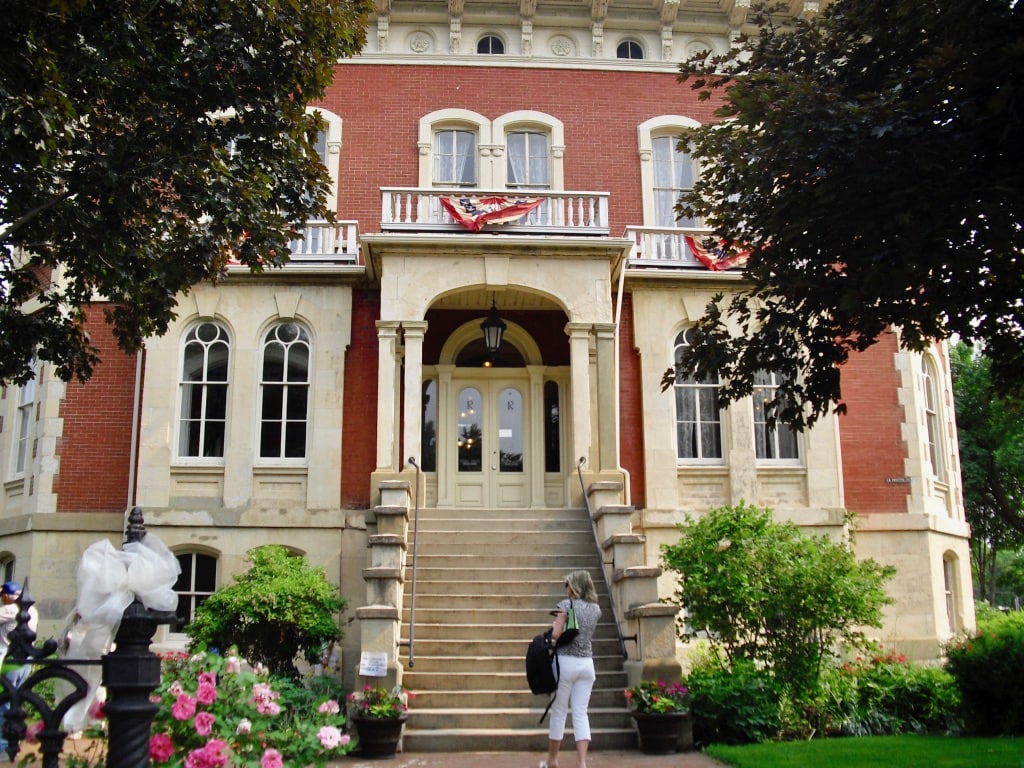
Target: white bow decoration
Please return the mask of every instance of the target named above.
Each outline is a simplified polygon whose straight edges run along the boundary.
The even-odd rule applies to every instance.
[[[176,557],[154,534],[148,533],[139,541],[126,543],[119,551],[106,539],[96,541],[85,550],[77,571],[78,593],[76,607],[64,635],[64,657],[68,659],[98,659],[110,649],[125,610],[136,598],[148,609],[171,612],[177,608],[178,597],[173,588],[180,573],[180,566]],[[65,716],[63,724],[68,733],[83,729],[90,720],[89,711],[96,697],[101,677],[101,670],[95,666],[83,667],[81,674],[89,684],[89,695],[72,707]]]

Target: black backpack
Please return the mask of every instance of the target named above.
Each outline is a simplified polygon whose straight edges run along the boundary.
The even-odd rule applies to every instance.
[[[560,669],[551,639],[552,629],[534,637],[528,646],[525,659],[527,681],[531,692],[538,695],[554,694],[558,687]],[[543,723],[554,700],[552,696],[539,722]],[[553,670],[552,657],[555,661]]]

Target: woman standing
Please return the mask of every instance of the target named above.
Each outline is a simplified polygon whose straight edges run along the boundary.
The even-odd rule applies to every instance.
[[[588,709],[591,693],[596,677],[593,659],[592,638],[601,614],[593,582],[588,571],[579,570],[568,573],[563,582],[568,596],[558,603],[551,632],[555,641],[561,637],[565,628],[570,601],[577,617],[580,632],[572,641],[558,647],[556,651],[560,670],[559,684],[551,711],[549,727],[548,759],[540,761],[540,768],[558,768],[558,758],[567,715],[571,705],[573,731],[577,753],[576,768],[586,768],[586,757],[591,738]]]

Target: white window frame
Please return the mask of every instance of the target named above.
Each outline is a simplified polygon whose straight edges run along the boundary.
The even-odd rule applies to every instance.
[[[801,434],[782,422],[777,421],[774,427],[768,427],[763,404],[772,401],[781,382],[781,375],[773,371],[764,371],[759,374],[768,377],[768,382],[758,383],[755,377],[752,396],[755,456],[758,464],[798,466],[802,464],[803,450],[801,443]],[[782,456],[784,446],[779,437],[784,430],[791,435],[794,456]],[[765,448],[765,456],[757,455],[762,444]],[[764,431],[764,442],[759,439],[759,427]]]
[[[480,55],[497,56],[507,55],[508,51],[508,46],[507,42],[502,36],[492,32],[488,32],[480,36],[477,41],[475,48],[476,53]],[[480,51],[480,46],[487,40],[495,40],[500,44],[502,49],[500,52],[488,51]]]
[[[645,46],[639,41],[633,38],[623,38],[616,46],[615,50],[616,58],[623,61],[639,61],[647,59],[646,50]],[[624,46],[627,46],[627,50],[639,49],[640,57],[626,56],[621,56],[620,52]]]
[[[564,170],[565,136],[564,125],[560,119],[543,112],[532,110],[519,110],[504,114],[494,120],[492,128],[492,134],[498,146],[492,148],[492,153],[501,161],[495,163],[494,178],[496,186],[503,189],[522,188],[509,183],[507,162],[508,146],[508,138],[511,134],[522,133],[546,134],[548,138],[549,170],[549,183],[545,189],[555,191],[564,191]]]
[[[419,174],[419,187],[449,186],[434,179],[434,157],[435,135],[438,131],[449,130],[462,130],[476,133],[476,153],[474,159],[476,166],[476,188],[491,188],[493,182],[489,163],[483,162],[491,147],[490,121],[482,115],[473,111],[460,109],[443,109],[426,114],[419,119],[418,146],[420,155]]]
[[[939,482],[947,482],[947,465],[944,447],[946,443],[943,427],[943,416],[941,399],[939,395],[939,385],[938,366],[930,355],[922,353],[921,360],[922,413],[924,423],[925,456],[933,475]]]
[[[18,398],[15,414],[16,430],[13,437],[11,456],[12,460],[10,470],[13,478],[24,478],[31,463],[33,436],[33,429],[38,387],[39,367],[34,359],[30,365],[34,376],[18,388]]]
[[[723,465],[724,461],[725,441],[723,411],[718,395],[721,384],[717,373],[713,381],[709,380],[698,381],[693,378],[682,379],[677,375],[673,389],[674,396],[673,400],[676,450],[676,457],[678,465],[707,464]],[[697,444],[695,456],[683,456],[679,436],[680,415],[679,408],[679,400],[680,396],[693,400],[695,419],[692,423]],[[717,429],[718,443],[718,456],[706,455],[710,450],[703,445],[703,428],[710,425]],[[680,330],[675,337],[673,361],[678,362],[681,349],[693,345],[688,336],[694,330],[693,326]],[[702,410],[702,392],[713,390],[717,409],[714,414],[705,414]]]
[[[659,226],[655,191],[655,176],[654,143],[655,138],[672,137],[677,138],[683,129],[700,127],[700,123],[693,119],[678,115],[663,115],[646,120],[637,127],[641,180],[643,214],[644,218],[643,225],[649,227]],[[694,226],[699,228],[704,225],[698,220]],[[695,174],[699,174],[699,168],[695,168]]]
[[[182,335],[178,355],[178,398],[175,425],[175,463],[218,466],[223,466],[228,447],[231,412],[230,406],[233,356],[233,343],[230,331],[222,321],[207,318],[191,323]],[[219,420],[208,418],[207,413],[209,389],[210,385],[225,386],[223,444],[220,456],[202,456],[202,447],[205,442],[207,424]],[[205,345],[203,376],[201,380],[189,381],[185,380],[185,357],[193,332],[206,325],[214,325],[223,334]],[[225,377],[223,381],[209,379],[209,350],[213,343],[227,343],[227,356]],[[200,455],[195,456],[184,454],[186,446],[182,445],[183,431],[185,421],[198,421],[200,425],[199,445]],[[184,419],[186,401],[186,387],[200,387],[199,419]]]
[[[328,209],[337,213],[340,178],[340,156],[342,141],[342,131],[343,123],[342,118],[332,112],[321,107],[309,107],[306,112],[318,113],[326,123],[326,129],[320,133],[325,142],[325,152],[321,156],[321,161],[325,166],[331,181],[327,196],[326,202]]]
[[[257,411],[257,455],[256,460],[259,465],[272,465],[305,466],[308,460],[312,428],[311,417],[313,350],[312,335],[305,324],[289,319],[274,322],[262,333],[259,376],[259,393]],[[263,426],[269,419],[265,418],[264,405],[267,389],[272,386],[281,387],[281,412],[274,421],[282,425],[279,436],[277,455],[263,456]],[[288,417],[289,399],[297,389],[304,389],[306,405],[302,420],[305,437],[302,456],[290,457],[285,455],[287,427],[300,420]],[[270,345],[280,345],[284,347],[284,367],[281,381],[271,381],[266,378],[266,352]],[[305,377],[303,381],[292,380],[287,376],[289,352],[298,345],[305,345],[307,352]],[[270,338],[280,329],[289,325],[298,328],[300,335],[288,342]]]

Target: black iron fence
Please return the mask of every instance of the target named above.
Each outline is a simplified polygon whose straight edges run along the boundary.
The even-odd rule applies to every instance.
[[[57,768],[66,735],[61,725],[69,709],[89,695],[89,683],[76,668],[100,665],[107,696],[104,710],[108,723],[107,768],[144,768],[150,766],[149,745],[152,722],[159,706],[149,699],[160,683],[160,658],[149,650],[157,626],[174,622],[176,617],[173,611],[157,611],[147,608],[136,598],[125,610],[114,638],[113,650],[96,660],[58,658],[58,642],[52,639],[36,645],[36,633],[28,626],[33,603],[26,580],[18,605],[17,626],[11,631],[5,666],[30,665],[31,671],[23,681],[15,685],[5,676],[0,676],[0,705],[9,704],[2,727],[9,757],[15,759],[27,734],[28,705],[38,716],[43,726],[36,736],[39,742],[43,768]],[[142,511],[136,507],[130,512],[125,543],[140,542],[146,535]],[[55,701],[44,693],[58,680],[65,682],[71,689]]]

